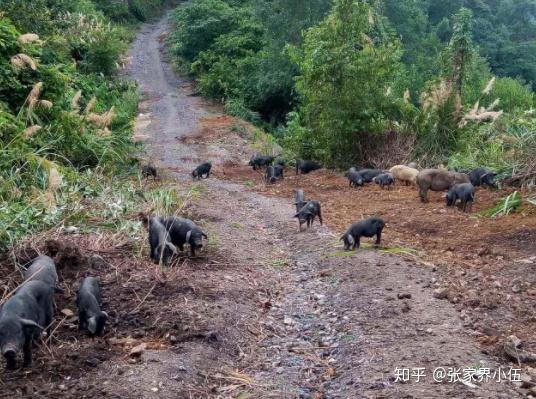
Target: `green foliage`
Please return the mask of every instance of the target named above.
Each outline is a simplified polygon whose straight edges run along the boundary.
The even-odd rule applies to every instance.
[[[202,51],[207,51],[214,43],[219,36],[225,34],[232,32],[239,27],[241,21],[248,18],[244,14],[245,11],[241,8],[232,7],[228,2],[221,0],[191,0],[178,8],[173,15],[173,20],[175,28],[172,36],[173,46],[173,50],[176,55],[190,62],[194,61]]]
[[[297,73],[297,67],[283,50],[287,43],[298,43],[301,38],[301,30],[312,25],[322,17],[329,7],[329,1],[323,0],[306,1],[302,0],[262,2],[214,0],[190,0],[175,11],[173,18],[175,28],[170,40],[179,64],[187,63],[188,70],[198,78],[200,91],[204,95],[224,102],[234,115],[246,115],[248,120],[259,123],[261,119],[257,115],[272,126],[282,123],[296,101],[294,90],[294,77]]]
[[[450,165],[466,169],[484,165],[492,168],[503,177],[519,177],[519,183],[528,182],[535,177],[536,141],[536,115],[531,111],[518,111],[502,117],[492,123],[478,125],[474,123],[468,126],[464,134],[459,137],[459,150],[452,154],[449,161]]]
[[[529,1],[489,0],[478,1],[386,0],[381,1],[277,0],[267,1],[191,0],[177,8],[173,16],[175,28],[170,40],[177,60],[198,79],[200,92],[225,104],[226,112],[269,129],[283,145],[286,158],[300,157],[321,159],[329,165],[345,165],[358,163],[377,164],[373,154],[385,164],[418,157],[424,166],[447,162],[457,165],[494,167],[505,176],[532,175],[530,157],[534,155],[531,134],[533,117],[524,112],[534,107],[534,95],[529,85],[535,80],[529,77],[536,51],[528,55],[536,37],[532,7]],[[470,113],[502,111],[495,122],[467,118]],[[497,77],[488,90],[484,90],[496,73],[512,77]],[[390,145],[387,137],[397,137]],[[527,86],[520,77],[530,82]]]
[[[485,216],[493,217],[504,216],[514,212],[521,207],[522,202],[522,198],[521,194],[517,191],[500,200],[498,204],[494,207],[490,209],[484,211],[481,213]]]
[[[510,112],[518,110],[528,110],[536,105],[534,92],[530,88],[523,84],[518,80],[511,78],[498,78],[495,82],[489,98],[500,99],[500,109],[506,112]]]
[[[130,139],[133,119],[137,112],[139,96],[134,84],[114,79],[116,64],[126,47],[129,34],[125,28],[111,24],[88,0],[71,1],[55,0],[28,2],[17,0],[6,0],[2,5],[6,16],[0,16],[0,195],[1,211],[0,222],[4,227],[0,236],[0,250],[4,250],[22,236],[51,226],[76,212],[82,193],[100,192],[106,189],[107,176],[121,176],[127,181],[133,162],[130,155],[136,150]],[[21,32],[36,34],[28,37],[21,36]],[[93,108],[84,110],[89,104]]]
[[[402,113],[403,102],[390,92],[400,67],[400,46],[397,40],[382,34],[381,21],[372,8],[365,3],[342,0],[337,2],[328,17],[316,27],[310,29],[306,32],[302,49],[293,49],[293,59],[299,66],[301,75],[297,78],[297,90],[302,100],[299,120],[294,116],[289,125],[289,133],[295,137],[293,141],[299,145],[298,152],[304,155],[311,155],[331,164],[339,164],[351,161],[359,161],[363,158],[360,152],[361,140],[365,133],[379,134],[385,131],[393,120],[397,119]]]
[[[536,79],[536,3],[532,0],[487,0],[473,1],[451,0],[440,1],[432,0],[420,0],[415,3],[427,14],[431,27],[436,30],[437,36],[445,42],[451,38],[452,16],[463,6],[468,8],[474,13],[474,24],[473,37],[480,50],[481,55],[487,59],[494,74],[515,78],[520,77],[531,84],[534,90]]]

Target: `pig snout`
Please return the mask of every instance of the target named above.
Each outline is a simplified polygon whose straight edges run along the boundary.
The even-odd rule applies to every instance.
[[[2,349],[2,353],[6,361],[6,368],[9,369],[14,369],[16,366],[16,358],[17,350],[15,347],[7,346],[3,348]]]
[[[11,347],[9,347],[3,348],[2,352],[3,356],[7,359],[10,358],[14,358],[16,357],[17,349],[13,346]]]

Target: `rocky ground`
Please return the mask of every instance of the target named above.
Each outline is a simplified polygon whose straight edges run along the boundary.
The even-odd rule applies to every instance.
[[[505,319],[530,347],[533,336],[524,335],[516,314],[504,311],[503,301],[491,307],[486,295],[512,290],[502,279],[502,273],[520,278],[520,292],[509,296],[528,293],[531,250],[503,258],[527,260],[500,267],[488,260],[498,256],[496,242],[481,238],[482,255],[454,262],[456,250],[433,257],[428,242],[443,248],[439,230],[425,230],[432,219],[441,226],[463,226],[463,231],[446,234],[453,239],[479,221],[454,213],[445,214],[437,201],[425,206],[425,214],[412,213],[420,236],[405,241],[410,216],[399,220],[377,210],[381,203],[391,212],[420,210],[418,203],[409,204],[410,188],[399,188],[389,193],[369,188],[350,192],[336,174],[321,172],[266,188],[260,176],[242,168],[254,144],[248,126],[222,114],[218,108],[195,97],[189,84],[174,74],[164,55],[167,20],[143,27],[133,47],[130,75],[139,82],[144,96],[136,137],[147,140],[148,157],[185,197],[194,189],[199,195],[182,210],[209,234],[209,246],[198,258],[180,257],[171,268],[161,269],[147,260],[147,245],[132,242],[127,237],[53,233],[51,238],[73,244],[67,248],[54,248],[37,238],[33,248],[48,253],[58,251],[60,279],[67,292],[58,297],[58,315],[50,342],[39,349],[33,369],[0,374],[1,397],[226,398],[515,398],[529,395],[531,370],[523,368],[524,383],[498,382],[497,370],[513,367],[498,348],[507,331],[478,315],[487,313],[492,321]],[[77,281],[86,274],[99,275],[103,284],[106,311],[111,315],[108,333],[101,339],[87,339],[76,331],[74,296]],[[338,237],[349,220],[377,213],[389,219],[384,243],[381,249],[366,248],[354,253],[343,253]],[[299,186],[323,202],[326,224],[298,234],[290,190]],[[439,367],[459,369],[491,369],[489,378],[449,382],[457,373],[431,375]],[[204,159],[215,164],[215,176],[199,183],[192,181],[189,172]],[[2,269],[8,285],[20,278],[6,260]],[[497,342],[485,345],[475,339],[495,334]],[[407,383],[397,382],[397,377],[407,379],[402,370],[411,369]],[[530,242],[533,225],[527,225],[527,238]],[[475,290],[474,302],[468,302],[470,289]],[[489,328],[483,335],[477,323]],[[31,249],[20,257],[32,258]],[[376,201],[362,201],[368,195]]]

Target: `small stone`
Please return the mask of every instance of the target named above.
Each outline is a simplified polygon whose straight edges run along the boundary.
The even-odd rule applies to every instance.
[[[178,342],[178,338],[176,336],[172,335],[169,338],[170,343],[174,344]]]
[[[151,391],[156,393],[157,392],[160,390],[156,387],[152,387],[151,390]]]
[[[437,299],[446,299],[448,296],[448,290],[445,288],[437,288],[439,289],[435,289],[433,293],[433,297]]]
[[[507,341],[511,342],[515,348],[517,348],[521,347],[522,342],[518,337],[514,335],[510,335],[509,337],[508,335]]]
[[[71,310],[67,308],[63,309],[62,308],[61,312],[64,316],[69,317],[70,317],[74,316],[74,312]]]
[[[412,295],[409,293],[398,293],[397,296],[398,299],[411,299]]]
[[[287,316],[284,316],[284,321],[282,322],[286,325],[290,325],[294,323],[294,321],[291,317]]]
[[[61,383],[58,387],[58,389],[62,391],[66,391],[67,389],[66,385],[62,384]]]
[[[129,354],[130,357],[139,358],[144,352],[146,348],[146,344],[144,343],[141,344],[132,348]]]
[[[522,291],[521,286],[516,284],[511,287],[512,292],[516,294],[520,293]]]
[[[74,234],[78,232],[79,230],[79,228],[74,226],[66,226],[68,227],[64,227],[63,231],[67,234]]]

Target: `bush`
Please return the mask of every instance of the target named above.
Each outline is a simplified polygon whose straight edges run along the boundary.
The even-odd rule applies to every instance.
[[[30,36],[23,40],[15,25],[25,27],[27,14],[19,15],[15,6],[21,2],[9,0],[7,4],[13,23],[0,16],[0,204],[0,221],[4,227],[0,235],[0,250],[4,250],[22,235],[50,226],[60,220],[71,208],[70,198],[62,194],[78,190],[80,182],[89,170],[99,170],[95,175],[120,173],[130,169],[131,155],[135,149],[130,139],[132,122],[137,112],[138,95],[134,84],[120,82],[110,78],[126,42],[126,30],[112,26],[88,1],[51,0],[46,2],[35,1],[35,9],[30,7],[26,12],[39,14],[36,20],[40,37]]]
[[[364,2],[355,2],[351,0],[342,0],[337,2],[328,17],[316,27],[312,28],[306,32],[302,49],[293,51],[293,58],[300,68],[300,75],[297,80],[297,90],[302,101],[299,120],[304,124],[303,128],[296,125],[297,118],[289,125],[289,134],[301,136],[300,154],[307,155],[312,152],[316,157],[331,165],[354,163],[359,163],[364,159],[362,144],[369,134],[381,134],[390,128],[392,121],[399,119],[406,104],[391,92],[400,66],[400,45],[398,41],[382,34],[381,20],[376,19],[373,9]]]

